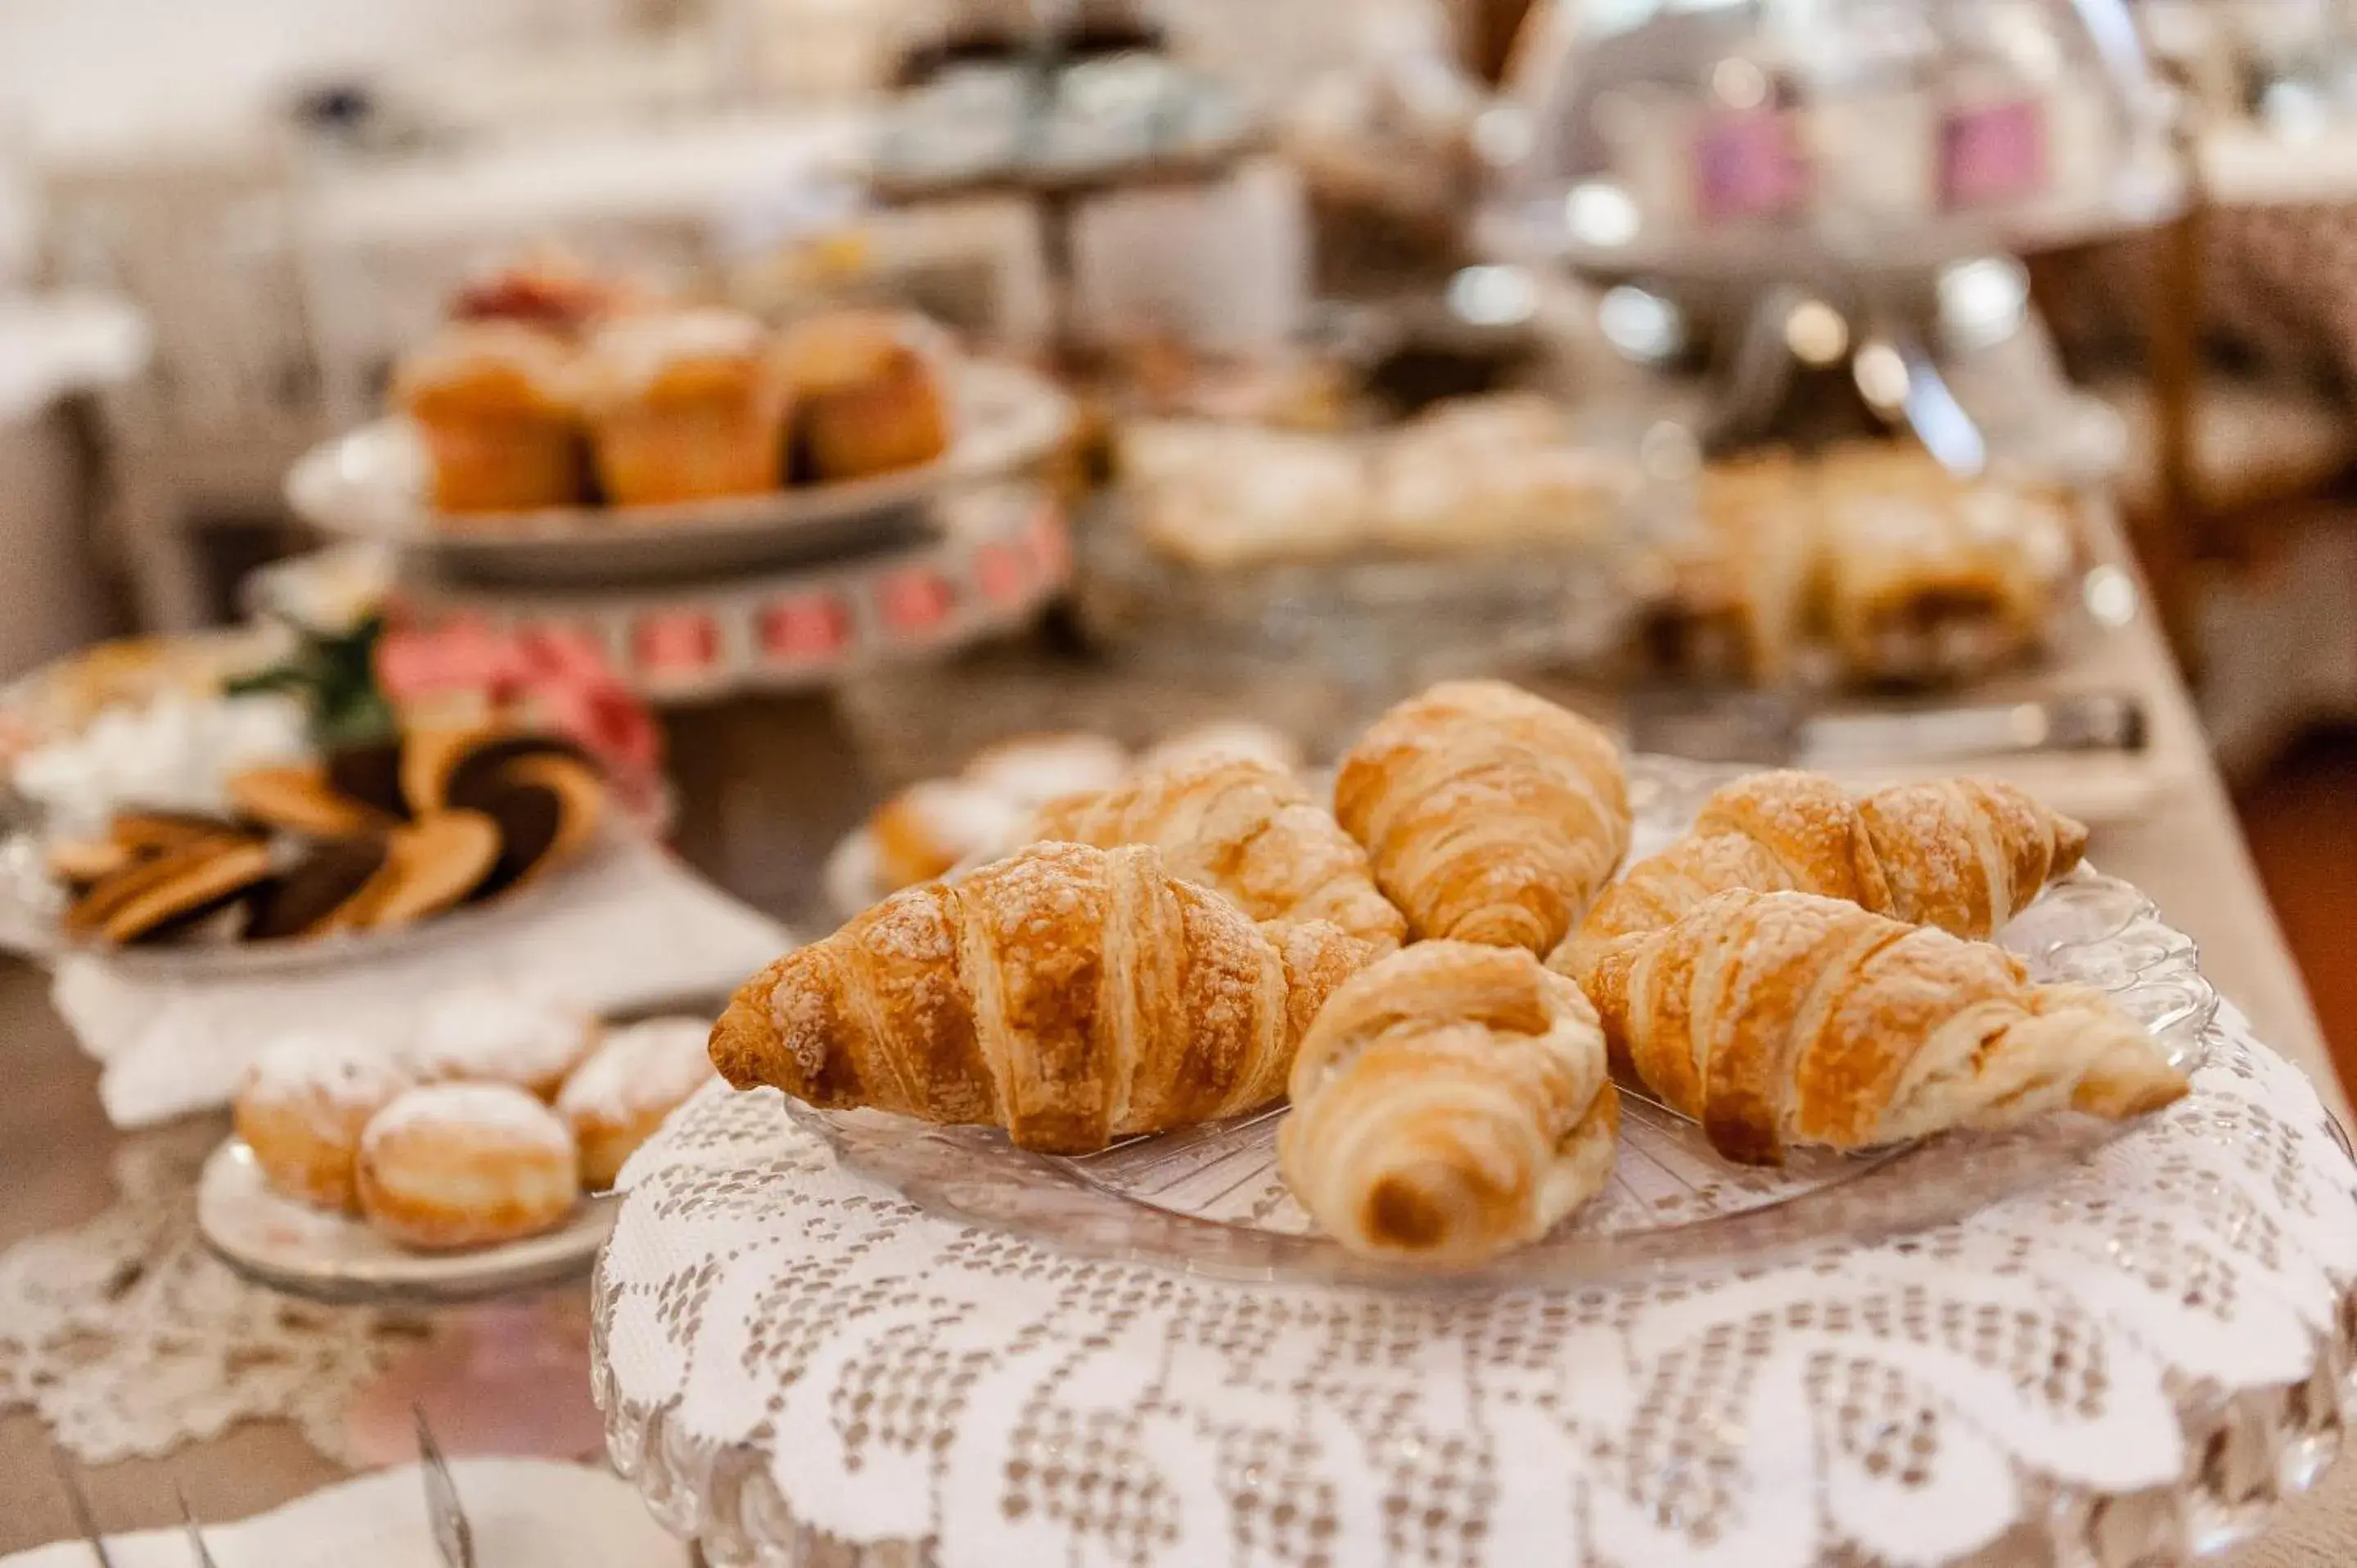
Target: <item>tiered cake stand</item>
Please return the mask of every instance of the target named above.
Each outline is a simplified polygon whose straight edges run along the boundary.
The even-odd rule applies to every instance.
[[[935,464],[877,479],[687,506],[613,510],[567,509],[505,516],[436,519],[425,503],[425,459],[414,429],[393,419],[342,435],[305,456],[290,474],[286,491],[296,512],[331,535],[381,542],[395,550],[404,595],[425,611],[478,618],[503,627],[559,628],[588,635],[633,688],[652,701],[701,700],[737,692],[824,686],[850,669],[940,651],[1020,624],[1065,584],[1071,563],[1061,506],[1038,472],[1068,431],[1071,409],[1062,394],[1027,370],[971,361],[952,371],[955,443]]]
[[[1484,137],[1501,177],[1478,229],[1487,249],[1526,264],[1567,266],[1614,289],[1604,314],[1605,336],[1634,362],[1657,371],[1682,358],[1698,323],[1717,339],[1710,405],[1698,420],[1706,445],[1730,445],[1779,433],[1779,410],[1805,371],[1845,373],[1876,420],[1911,431],[1950,468],[1978,473],[1999,445],[2007,457],[2048,468],[2078,467],[2070,430],[2093,417],[2063,389],[2027,309],[2026,282],[2007,258],[2158,224],[2183,209],[2186,180],[2171,135],[2173,101],[2145,67],[2132,19],[2118,0],[1969,0],[1840,8],[1796,24],[1794,8],[1756,0],[1632,23],[1627,7],[1592,0],[1544,8],[1518,44],[1511,81]],[[1955,365],[2028,338],[2009,358],[1961,379]]]

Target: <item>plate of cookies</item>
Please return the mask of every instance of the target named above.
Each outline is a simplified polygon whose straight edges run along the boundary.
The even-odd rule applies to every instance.
[[[260,1052],[234,1100],[235,1133],[207,1160],[199,1187],[199,1226],[209,1246],[240,1273],[294,1294],[327,1300],[447,1302],[502,1294],[575,1278],[587,1270],[614,1218],[609,1192],[626,1159],[713,1076],[703,1017],[666,1015],[606,1027],[560,1004],[521,993],[485,989],[453,992],[425,1007],[406,1040],[291,1036]]]
[[[2085,829],[2002,781],[1932,779],[1864,792],[1798,769],[1741,775],[1623,754],[1601,727],[1505,682],[1446,682],[1389,711],[1340,758],[1329,794],[1254,758],[1203,756],[1049,804],[1033,820],[1037,842],[983,865],[898,893],[747,983],[713,1031],[713,1060],[737,1089],[772,1088],[848,1162],[938,1213],[1030,1234],[1092,1256],[1152,1260],[1224,1277],[1326,1283],[1556,1284],[1653,1269],[1717,1265],[1937,1223],[2053,1176],[2185,1094],[2217,1004],[2182,937],[2133,888],[2084,866]]]
[[[226,779],[226,811],[115,809],[98,832],[48,839],[39,852],[47,884],[18,897],[45,897],[54,908],[54,951],[101,953],[125,970],[190,975],[243,973],[349,961],[501,917],[623,829],[608,825],[608,792],[598,768],[573,742],[528,729],[490,723],[406,731],[395,739],[231,771]]]

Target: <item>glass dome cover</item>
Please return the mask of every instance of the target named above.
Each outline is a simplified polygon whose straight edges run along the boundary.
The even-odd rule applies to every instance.
[[[1485,147],[1500,176],[1485,227],[1496,248],[1608,272],[1712,275],[1924,268],[1972,255],[2046,248],[2165,219],[2181,203],[2182,181],[2169,134],[2173,99],[2150,73],[2123,0],[1556,0],[1534,14],[1520,39]]]

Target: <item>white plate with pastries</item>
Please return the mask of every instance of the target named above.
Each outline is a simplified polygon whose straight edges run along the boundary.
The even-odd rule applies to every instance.
[[[360,1219],[287,1198],[270,1187],[249,1144],[233,1137],[217,1148],[202,1168],[198,1195],[199,1230],[209,1248],[235,1272],[276,1290],[326,1302],[433,1305],[476,1300],[566,1283],[587,1274],[613,1222],[619,1205],[611,1196],[584,1198],[565,1223],[554,1230],[479,1250],[446,1253],[420,1252],[403,1248]]]
[[[307,521],[339,537],[390,542],[406,550],[427,551],[479,576],[514,582],[601,584],[649,575],[717,573],[777,563],[783,556],[840,542],[883,514],[920,505],[948,484],[1006,473],[1049,452],[1069,426],[1071,405],[1058,390],[1020,367],[976,360],[961,362],[948,373],[952,435],[950,449],[931,462],[899,472],[714,500],[611,508],[584,506],[444,519],[426,503],[428,458],[417,426],[401,416],[381,419],[333,438],[296,461],[285,483],[289,507]]]
[[[1544,1285],[1776,1256],[1814,1244],[1923,1229],[2051,1178],[2185,1093],[2218,1004],[2187,940],[2135,888],[2083,865],[2084,829],[2007,784],[1957,779],[1857,793],[1823,774],[1740,774],[1619,752],[1596,725],[1501,682],[1448,682],[1392,710],[1342,759],[1329,815],[1295,777],[1232,760],[1147,776],[1043,814],[1046,842],[879,907],[749,981],[713,1031],[713,1058],[738,1087],[770,1086],[848,1162],[942,1215],[1026,1233],[1078,1252],[1226,1277],[1329,1283]],[[905,1050],[925,1053],[922,1074],[879,1069]]]
[[[281,1291],[329,1301],[448,1303],[515,1293],[577,1278],[590,1267],[618,1210],[612,1189],[624,1161],[712,1077],[704,1017],[691,1015],[654,1017],[608,1029],[558,1002],[525,992],[483,986],[447,993],[429,1001],[408,1036],[295,1035],[271,1042],[258,1056],[234,1101],[235,1133],[209,1156],[199,1182],[198,1221],[206,1244],[237,1272]]]

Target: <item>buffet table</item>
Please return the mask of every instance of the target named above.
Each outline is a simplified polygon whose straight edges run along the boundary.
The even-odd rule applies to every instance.
[[[683,714],[673,754],[681,759],[682,848],[733,890],[769,908],[798,913],[813,906],[819,859],[866,804],[828,710],[810,700],[762,697]],[[2168,918],[2198,938],[2206,971],[2264,1038],[2327,1086],[2327,1099],[2345,1119],[2349,1103],[2336,1086],[2319,1030],[2247,856],[2215,770],[2197,753],[2180,780],[2134,824],[2099,830],[2091,855],[2101,867],[2144,886]],[[0,1031],[12,1049],[10,1093],[0,1097],[0,1186],[12,1198],[0,1220],[0,1245],[84,1219],[110,1205],[116,1157],[127,1149],[192,1159],[220,1136],[221,1121],[209,1117],[127,1139],[111,1132],[98,1109],[93,1067],[79,1055],[47,1001],[45,976],[14,961],[0,968]],[[135,1461],[91,1473],[102,1522],[110,1530],[157,1524],[172,1518],[177,1480],[205,1519],[235,1519],[330,1482],[339,1471],[287,1423],[248,1423],[156,1461]],[[68,1534],[70,1523],[46,1455],[47,1437],[38,1420],[21,1412],[0,1419],[0,1551],[24,1548]],[[2287,1505],[2277,1530],[2228,1562],[2244,1567],[2357,1561],[2357,1466],[2343,1466],[2314,1494]],[[2155,708],[2157,736],[2192,736],[2188,703],[2156,632],[2142,620],[2130,629],[2136,681]]]

